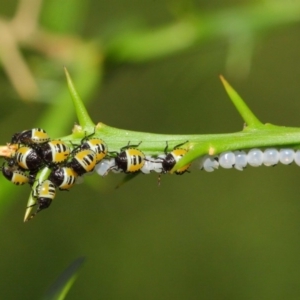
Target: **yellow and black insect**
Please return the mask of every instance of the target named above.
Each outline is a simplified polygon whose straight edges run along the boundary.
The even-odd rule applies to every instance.
[[[168,173],[183,156],[187,154],[188,150],[185,149],[180,147],[187,142],[180,144],[175,146],[171,152],[168,152],[168,142],[164,150],[166,157],[162,159],[162,173]],[[188,164],[184,166],[175,171],[175,174],[180,175],[181,175],[188,171],[188,167],[189,168],[191,164]]]
[[[40,128],[34,128],[32,129],[23,131],[19,133],[14,134],[11,140],[11,144],[22,144],[27,145],[36,144],[40,144],[48,142],[50,139],[50,138],[46,132],[46,131]]]
[[[82,150],[86,149],[90,149],[94,151],[96,155],[96,164],[97,164],[103,159],[104,159],[108,152],[108,149],[106,144],[102,139],[96,138],[84,138],[80,146],[81,151]]]
[[[39,151],[43,159],[47,165],[54,165],[59,164],[65,162],[68,158],[71,152],[70,148],[62,141],[60,140],[52,140],[45,144],[40,147]]]
[[[51,181],[47,179],[37,185],[33,192],[33,197],[37,199],[36,200],[37,208],[36,212],[30,216],[30,220],[31,219],[38,213],[42,210],[43,210],[49,207],[54,199],[56,195],[56,189],[55,185]]]
[[[70,162],[67,163],[66,166],[71,168],[80,176],[88,172],[89,172],[93,171],[96,164],[96,154],[93,150],[89,149],[83,149],[85,150],[80,150],[74,153],[73,157]]]
[[[4,177],[11,182],[16,185],[23,185],[30,182],[30,176],[20,169],[19,170],[16,166],[14,167],[10,167],[5,165],[5,163],[2,164],[1,170]]]
[[[136,148],[141,144],[137,144],[139,145],[128,145],[120,149],[120,153],[117,153],[117,155],[115,158],[115,166],[112,167],[112,169],[121,169],[123,172],[128,173],[133,173],[137,172],[141,170],[145,163],[145,156],[143,152]]]
[[[51,180],[55,185],[57,187],[61,190],[69,190],[75,183],[78,176],[74,169],[70,167],[57,167],[52,170],[52,171],[49,176],[49,180]]]
[[[42,159],[36,150],[28,146],[23,146],[19,148],[18,148],[16,152],[14,157],[9,160],[9,166],[11,167],[15,164],[17,164],[21,169],[26,170],[30,170],[32,171],[37,170],[42,167],[44,163]]]

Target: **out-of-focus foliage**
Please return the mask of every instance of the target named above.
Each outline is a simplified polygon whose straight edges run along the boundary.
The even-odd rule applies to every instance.
[[[78,275],[78,271],[79,269],[82,265],[84,261],[84,257],[80,257],[74,261],[69,265],[67,269],[65,269],[50,287],[45,294],[43,298],[43,300],[63,300],[66,296],[69,290],[72,286]]]
[[[67,66],[82,98],[86,103],[94,121],[102,121],[112,126],[141,131],[168,133],[217,133],[238,131],[243,124],[229,102],[218,79],[218,74],[223,74],[239,92],[262,121],[291,126],[299,126],[300,30],[300,1],[186,1],[175,0],[163,1],[85,1],[24,0],[3,2],[0,11],[0,38],[1,144],[8,142],[14,132],[37,126],[44,127],[53,138],[68,134],[76,121],[62,67]],[[84,184],[67,193],[60,193],[52,207],[30,223],[21,222],[30,188],[13,186],[0,178],[2,249],[0,291],[1,299],[37,299],[41,296],[63,267],[75,258],[84,255],[89,259],[69,294],[70,299],[295,299],[299,296],[298,280],[300,273],[297,267],[300,245],[298,232],[300,206],[298,176],[300,169],[295,166],[270,168],[249,168],[241,173],[234,170],[222,170],[209,174],[195,170],[183,176],[164,176],[158,188],[156,175],[142,176],[114,190],[121,178],[117,175],[103,179],[95,175],[87,178]]]

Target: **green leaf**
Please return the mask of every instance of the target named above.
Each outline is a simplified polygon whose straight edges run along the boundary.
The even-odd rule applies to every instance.
[[[63,300],[74,283],[77,278],[79,270],[79,269],[82,265],[84,263],[85,259],[84,257],[80,257],[71,263],[64,271],[55,281],[50,287],[42,299],[43,300]]]

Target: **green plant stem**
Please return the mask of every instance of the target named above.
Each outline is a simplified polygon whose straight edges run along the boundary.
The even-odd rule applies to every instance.
[[[32,191],[36,191],[35,190],[40,183],[47,179],[50,174],[51,170],[49,168],[45,167],[39,171],[36,177],[37,179],[34,183],[32,187]],[[25,222],[31,219],[30,218],[32,211],[36,205],[36,200],[31,191],[27,204],[27,207],[25,211],[24,222]],[[36,210],[36,207],[35,208]]]
[[[291,147],[297,148],[300,143],[300,128],[285,127],[275,126],[270,124],[266,124],[260,129],[245,129],[244,131],[230,134],[225,134],[205,135],[198,139],[195,143],[191,143],[190,151],[176,164],[173,171],[185,165],[198,157],[206,154],[215,155],[222,152],[254,148],[275,147],[281,148],[284,147]]]
[[[137,144],[142,141],[139,147],[146,155],[154,156],[163,153],[167,141],[171,149],[177,145],[186,141],[189,141],[184,147],[189,149],[188,153],[176,164],[172,171],[173,173],[177,169],[191,162],[197,158],[206,154],[215,155],[222,152],[252,148],[275,147],[297,147],[300,143],[300,128],[277,126],[269,124],[262,125],[257,129],[246,128],[241,132],[225,134],[195,135],[169,135],[148,133],[138,132],[114,128],[100,123],[94,136],[104,140],[109,146],[109,151],[117,151],[130,141],[133,144]],[[79,144],[82,138],[87,134],[83,130],[80,135],[63,137],[62,140],[75,144]],[[28,220],[34,207],[32,206],[36,201],[31,192],[28,202],[25,214],[24,221]],[[37,176],[40,183],[49,177],[50,169],[44,168]],[[36,182],[32,189],[35,189],[38,183]]]
[[[300,144],[300,128],[277,126],[270,124],[266,124],[254,129],[247,127],[240,132],[224,134],[180,135],[158,134],[132,131],[110,127],[101,123],[101,128],[96,131],[95,136],[103,139],[109,146],[109,151],[117,151],[129,142],[134,145],[142,142],[139,147],[145,154],[154,156],[163,153],[167,140],[170,149],[181,143],[188,141],[185,147],[189,149],[187,155],[180,160],[176,166],[177,169],[200,156],[207,154],[215,155],[224,151],[245,149],[257,147],[265,147],[272,146],[276,147],[291,146],[296,146]],[[80,136],[75,137],[71,135],[61,139],[67,142],[71,140],[77,145],[85,135],[82,131]]]
[[[94,136],[104,140],[107,145],[110,152],[117,151],[128,144],[135,145],[139,144],[139,149],[147,155],[154,157],[164,152],[167,141],[171,150],[179,144],[186,143],[180,146],[189,150],[187,154],[178,161],[171,171],[172,173],[185,165],[190,163],[197,158],[207,154],[212,155],[216,155],[222,152],[227,151],[239,150],[252,148],[273,147],[296,147],[300,145],[300,128],[277,126],[270,124],[262,124],[234,89],[228,83],[221,75],[221,79],[228,94],[232,102],[248,126],[247,126],[240,132],[224,134],[194,135],[180,135],[158,134],[139,132],[115,128],[104,124],[100,122],[95,126],[79,96],[69,74],[65,68],[70,93],[76,110],[77,116],[81,126],[75,128],[71,135],[60,138],[69,144],[71,148],[80,144],[82,139],[88,135],[94,133]],[[36,201],[32,193],[29,198],[24,220],[27,221],[30,217],[33,205]],[[47,167],[39,172],[37,176],[38,182],[41,182],[49,177],[50,170]],[[38,183],[33,184],[33,191]]]

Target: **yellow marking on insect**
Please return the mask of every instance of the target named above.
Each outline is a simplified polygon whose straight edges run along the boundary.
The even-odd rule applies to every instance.
[[[18,185],[22,185],[29,182],[29,178],[22,173],[20,172],[15,171],[13,175],[12,181],[13,183]]]
[[[134,148],[131,148],[126,150],[127,162],[127,172],[132,173],[139,171],[144,165],[145,163],[145,157],[144,153],[139,150]]]
[[[46,132],[38,130],[35,130],[33,133],[32,137],[33,141],[36,137],[42,140],[48,140],[49,138],[48,134]]]
[[[89,172],[93,170],[96,164],[96,156],[95,152],[89,149],[85,150],[83,150],[77,153],[75,157],[76,157],[77,161],[83,166],[86,172]]]

